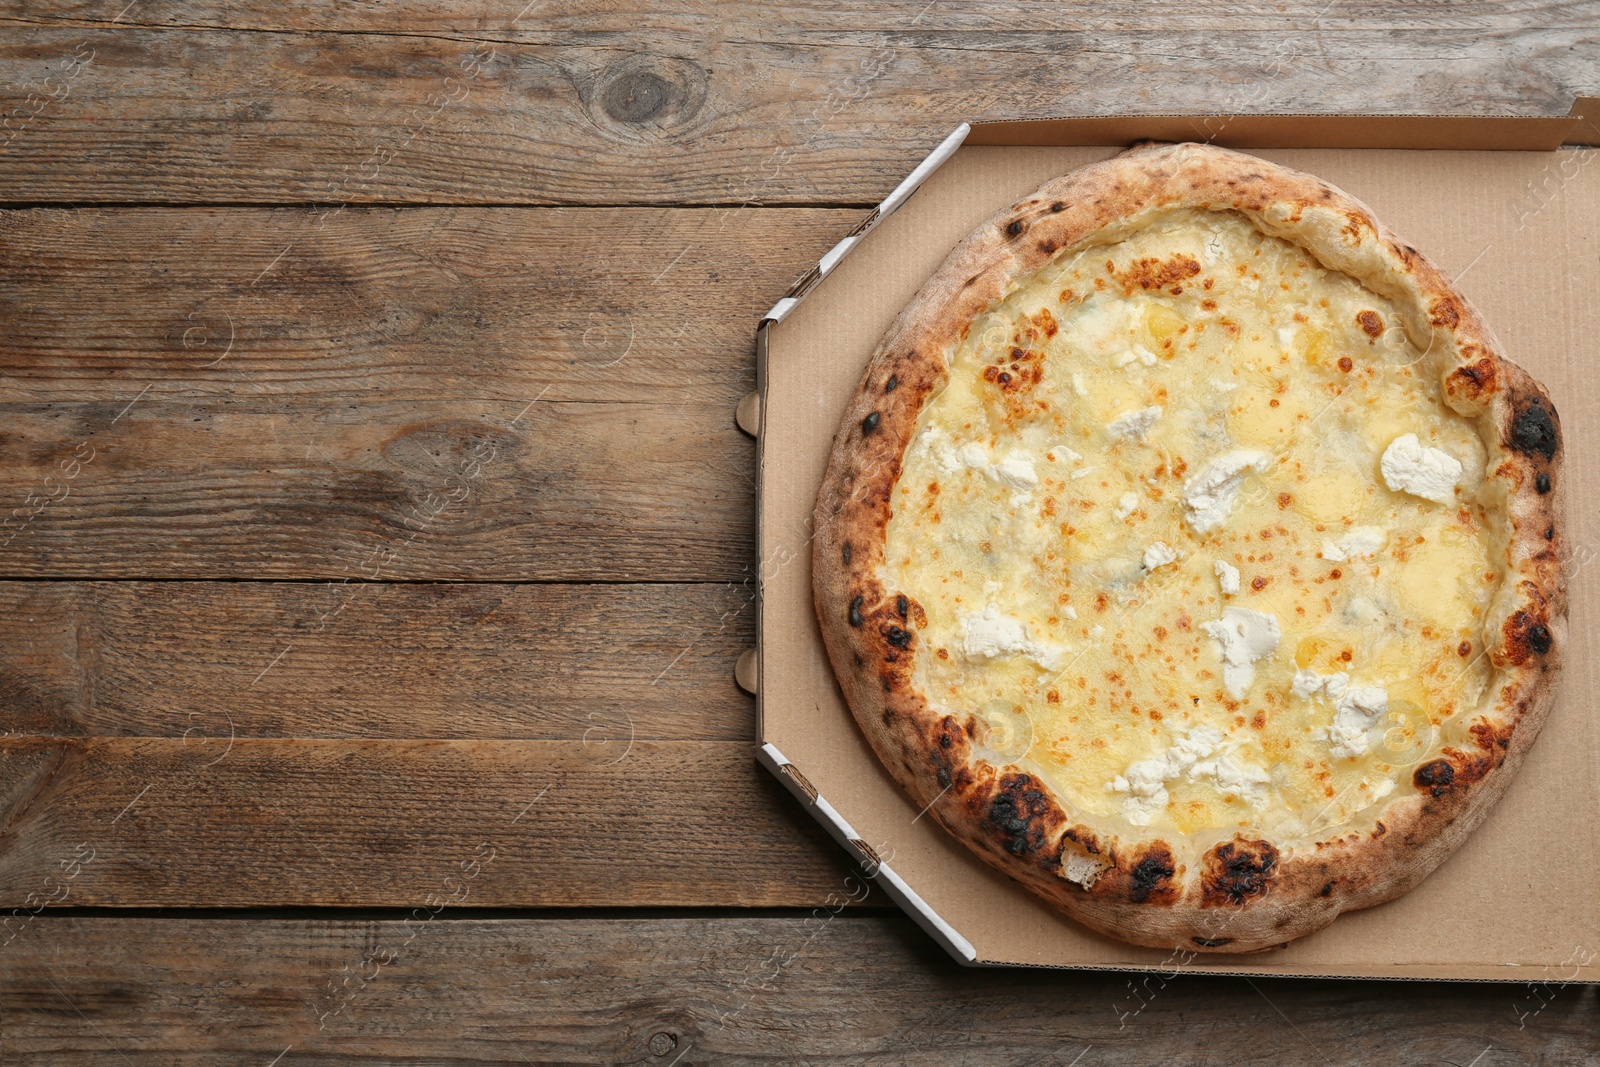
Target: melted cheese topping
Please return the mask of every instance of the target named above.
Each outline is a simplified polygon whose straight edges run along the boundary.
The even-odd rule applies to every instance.
[[[977,714],[989,728],[980,755],[1038,773],[1072,810],[1155,829],[1324,833],[1368,809],[1440,745],[1444,725],[1477,702],[1490,678],[1481,625],[1499,578],[1482,500],[1485,453],[1473,425],[1447,408],[1391,303],[1233,213],[1174,210],[1120,242],[1061,254],[975,323],[952,354],[948,384],[925,405],[894,491],[884,577],[926,609],[918,678],[939,711]]]

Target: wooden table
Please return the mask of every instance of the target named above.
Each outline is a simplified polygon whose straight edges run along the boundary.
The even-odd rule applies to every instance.
[[[4,0],[0,145],[0,718],[0,1060],[7,1064],[1038,1063],[1592,1064],[1600,1061],[1600,1008],[1593,988],[1172,978],[958,969],[879,896],[839,909],[852,867],[752,760],[753,704],[732,682],[733,659],[753,642],[753,447],[731,416],[752,383],[755,319],[960,119],[1078,113],[1243,110],[1564,114],[1574,94],[1600,90],[1600,4],[1238,4],[934,2],[575,5],[548,0],[279,5],[208,0]]]

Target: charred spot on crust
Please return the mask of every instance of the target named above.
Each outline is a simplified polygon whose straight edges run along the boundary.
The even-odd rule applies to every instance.
[[[1159,891],[1165,889],[1176,871],[1172,855],[1164,846],[1158,845],[1150,849],[1142,860],[1134,866],[1130,874],[1129,899],[1136,903],[1143,903]]]
[[[1444,748],[1443,753],[1450,759],[1453,769],[1453,784],[1459,786],[1469,785],[1482,779],[1499,765],[1501,757],[1491,738],[1483,752],[1470,754],[1454,748]]]
[[[1015,238],[1023,232],[1025,225],[1022,219],[1015,219],[1006,227],[1005,231],[1008,237]]]
[[[1552,486],[1551,480],[1548,473],[1544,472],[1540,472],[1536,477],[1535,482],[1536,491],[1541,495],[1549,494]],[[1550,539],[1547,535],[1547,540]]]
[[[1377,339],[1383,333],[1383,324],[1381,318],[1374,310],[1361,310],[1355,317],[1358,325],[1371,339]]]
[[[1552,541],[1555,535],[1555,531],[1553,525],[1549,525],[1544,532],[1544,538],[1547,542]]]
[[[1196,936],[1191,939],[1196,944],[1203,947],[1220,947],[1230,944],[1234,939],[1225,937],[1217,938],[1211,938]]]
[[[1544,655],[1551,649],[1552,637],[1548,627],[1542,623],[1536,622],[1528,627],[1525,637],[1528,645],[1536,654]]]
[[[897,387],[899,383],[897,374],[891,374],[885,383],[883,390],[884,393],[889,393],[894,391]]]
[[[1553,641],[1552,635],[1542,616],[1527,608],[1516,610],[1508,619],[1503,627],[1505,659],[1514,665],[1521,665],[1532,655],[1543,656],[1550,651]]]
[[[1559,446],[1559,435],[1552,412],[1542,399],[1537,397],[1529,400],[1513,418],[1508,443],[1514,449],[1529,454],[1537,453],[1549,461],[1553,458]]]
[[[931,754],[931,763],[941,788],[949,789],[956,780],[956,776],[961,773],[965,757],[964,753],[958,749],[958,745],[964,746],[966,739],[962,726],[953,716],[946,715],[936,723],[932,740],[935,746]],[[963,779],[971,776],[963,774]]]
[[[1050,209],[1051,213],[1058,213],[1065,209],[1065,204],[1060,201],[1056,201],[1051,204]]]
[[[1485,392],[1493,390],[1496,380],[1494,361],[1485,357],[1473,363],[1458,368],[1449,375],[1446,384],[1447,391],[1453,394],[1459,392],[1473,399],[1479,399]]]
[[[1447,791],[1455,780],[1455,768],[1449,760],[1437,759],[1421,766],[1414,772],[1413,781],[1417,789],[1430,792],[1433,797],[1439,797]]]
[[[890,644],[899,649],[904,650],[909,649],[912,639],[912,632],[891,624],[884,629],[885,638]]]
[[[1054,241],[1049,239],[1039,242],[1038,247],[1040,251],[1048,255],[1053,253],[1057,247]]]
[[[1502,730],[1497,730],[1488,723],[1481,722],[1472,725],[1469,729],[1476,745],[1485,752],[1494,753],[1496,749],[1505,750],[1508,746],[1515,727],[1507,726]]]
[[[956,741],[962,741],[963,733],[962,725],[956,721],[954,715],[947,715],[939,721],[939,747],[944,750],[954,746]]]
[[[1328,897],[1332,895],[1333,890],[1335,883],[1332,881],[1328,881],[1321,889],[1317,895],[1321,897]]]
[[[874,433],[878,428],[881,421],[881,417],[879,412],[873,411],[866,416],[861,422],[863,435]]]
[[[897,597],[896,606],[899,617],[903,620],[907,620],[909,609],[909,600],[906,595],[901,594]]]
[[[864,619],[862,612],[862,608],[864,600],[863,596],[857,595],[850,602],[848,614],[848,619],[851,626],[859,628],[863,625]]]
[[[851,543],[847,541],[842,546],[842,558],[844,563],[848,565],[852,562],[853,554],[853,548]]]
[[[1005,847],[1011,853],[1018,856],[1042,850],[1046,839],[1047,819],[1051,806],[1049,797],[1030,774],[1007,774],[999,780],[999,791],[989,803],[988,820],[1005,836]]]
[[[1434,325],[1454,329],[1460,324],[1460,312],[1456,302],[1451,298],[1445,297],[1436,301],[1430,308],[1430,322]]]
[[[980,274],[975,274],[967,279],[963,285],[963,289],[970,287],[976,283],[982,275]]]
[[[1267,841],[1236,839],[1218,845],[1206,855],[1202,877],[1202,903],[1208,906],[1239,904],[1266,891],[1279,857],[1278,850]]]

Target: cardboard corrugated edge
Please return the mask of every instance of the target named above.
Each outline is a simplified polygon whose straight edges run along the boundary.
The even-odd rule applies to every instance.
[[[898,186],[850,232],[819,260],[818,264],[798,280],[788,294],[777,302],[761,320],[761,328],[783,320],[816,284],[829,274],[867,234],[908,200],[925,181],[965,142],[972,127],[966,123],[961,123],[901,181]]]
[[[1082,116],[1047,116],[1028,120],[975,122],[966,143],[975,146],[1082,146],[1127,143],[1131,138],[1166,141],[1199,141],[1236,149],[1305,148],[1389,148],[1427,150],[1497,150],[1544,151],[1566,146],[1600,146],[1600,97],[1577,97],[1567,116],[1476,116],[1441,114],[1370,115],[1334,114]]]
[[[1577,97],[1569,113],[1570,117],[1576,120],[1572,131],[1563,142],[1563,146],[1578,147],[1600,147],[1600,97]]]
[[[818,264],[802,275],[759,321],[756,346],[757,388],[740,400],[735,413],[736,426],[758,441],[765,390],[764,370],[768,327],[784,319],[822,279],[826,277],[869,232],[911,198],[924,181],[938,169],[964,142],[971,128],[969,124],[962,123],[943,139],[866,217],[819,260]],[[755,696],[756,690],[740,681],[741,686]],[[759,516],[759,478],[757,512]]]
[[[844,817],[812,787],[801,771],[772,744],[763,744],[757,749],[756,757],[816,819],[825,829],[862,867],[866,878],[877,882],[890,898],[917,923],[920,928],[959,962],[971,965],[977,963],[975,950],[971,943],[934,911],[855,831]]]
[[[1199,140],[1239,149],[1281,147],[1552,151],[1565,147],[1600,147],[1600,97],[1576,97],[1567,117],[1524,117],[1439,115],[1373,116],[1351,115],[1123,116],[1086,116],[1006,122],[961,123],[859,224],[822,257],[759,321],[756,338],[757,389],[740,402],[735,423],[758,441],[757,513],[759,526],[764,450],[759,432],[766,391],[769,329],[786,317],[880,223],[902,205],[962,146],[1034,145],[1073,146],[1130,144],[1139,140]],[[1092,964],[1030,964],[978,959],[975,948],[863,842],[843,816],[812,786],[800,768],[764,739],[760,687],[759,607],[757,646],[739,657],[735,681],[757,699],[757,758],[872,878],[880,879],[887,894],[957,962],[969,967],[1011,967],[1162,974],[1165,966],[1134,967]],[[1250,977],[1307,977],[1268,969],[1207,967],[1203,971],[1179,967],[1188,972]],[[1490,982],[1502,979],[1468,976],[1368,974],[1353,977],[1398,981],[1435,980]],[[1600,984],[1600,977],[1577,976],[1562,984]],[[758,606],[766,561],[763,554],[757,580]],[[1357,136],[1364,126],[1370,133],[1364,140]]]
[[[1474,117],[1439,115],[1371,116],[1341,115],[1184,116],[1151,115],[1138,117],[1139,139],[1163,141],[1196,141],[1240,149],[1344,148],[1446,150],[1552,150],[1562,145],[1578,125],[1577,117],[1522,118],[1503,116]],[[976,123],[969,143],[978,146],[1052,146],[1120,143],[1129,119],[1082,116],[1010,122]]]

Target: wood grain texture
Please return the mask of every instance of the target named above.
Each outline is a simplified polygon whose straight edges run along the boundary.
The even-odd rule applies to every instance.
[[[734,404],[754,384],[751,339],[757,317],[860,215],[854,211],[752,211],[723,231],[718,211],[421,210],[351,209],[320,222],[311,211],[191,209],[0,213],[0,316],[12,325],[0,346],[0,573],[60,577],[743,581],[753,555],[753,444],[733,425]]]
[[[480,848],[495,852],[494,868],[474,881],[471,902],[487,906],[811,906],[826,899],[852,869],[842,853],[753,760],[750,743],[645,741],[631,735],[625,708],[608,708],[577,741],[231,740],[221,716],[197,716],[182,739],[0,739],[0,907],[33,906],[29,894],[54,894],[50,878],[64,859],[91,849],[95,860],[69,886],[73,905],[259,907],[287,904],[415,907]]]
[[[755,386],[751,342],[758,318],[864,215],[859,209],[748,210],[734,222],[724,210],[305,209],[44,209],[0,212],[0,403],[101,402],[119,409],[147,388],[140,402],[224,403],[247,410],[294,404],[473,401],[497,404],[509,421],[531,400],[731,406]]]
[[[0,501],[0,575],[63,578],[264,578],[358,580],[739,581],[750,573],[754,554],[754,446],[733,423],[732,406],[539,402],[521,416],[509,405],[481,401],[345,403],[307,409],[243,410],[226,402],[0,404]]]
[[[1345,982],[1186,976],[1149,982],[1142,1011],[1123,974],[960,969],[901,917],[838,915],[819,907],[810,917],[629,920],[456,920],[423,908],[399,921],[33,918],[0,953],[0,1051],[9,1063],[175,1065],[238,1063],[298,1067],[315,1064],[707,1064],[804,1063],[1162,1067],[1171,1065],[1410,1064],[1422,1067],[1586,1067],[1600,1057],[1600,1004],[1594,987],[1525,985]]]
[[[608,731],[626,723],[638,739],[747,741],[755,736],[754,701],[734,684],[733,663],[754,642],[753,589],[742,585],[568,585],[166,582],[54,583],[0,582],[0,729],[14,735],[182,737],[198,724],[239,737],[515,739],[580,740],[603,723]]]
[[[1272,110],[1565,114],[1575,94],[1596,89],[1599,54],[1591,3],[1543,4],[1511,11],[1497,4],[1330,6],[1320,0],[1196,9],[1191,5],[1005,3],[971,15],[951,5],[904,2],[867,12],[828,4],[679,6],[473,4],[459,12],[438,2],[368,11],[328,2],[290,14],[263,4],[177,3],[121,11],[84,2],[45,12],[13,0],[9,13],[19,24],[0,46],[9,127],[0,135],[0,198],[33,201],[564,203],[875,203],[958,121],[1081,113]]]

